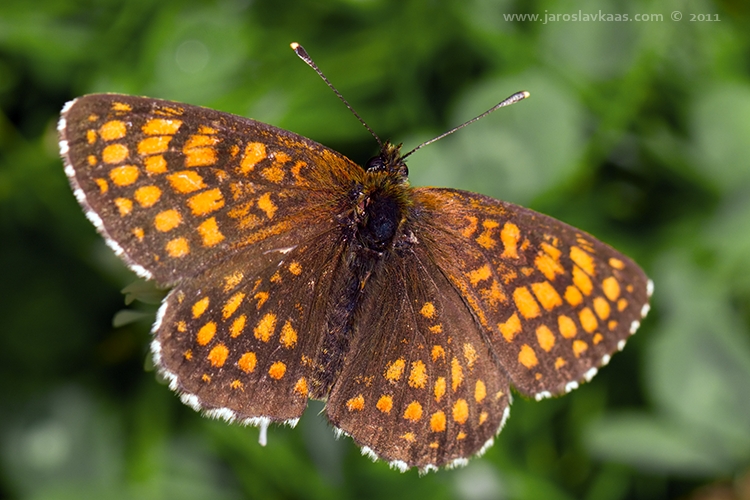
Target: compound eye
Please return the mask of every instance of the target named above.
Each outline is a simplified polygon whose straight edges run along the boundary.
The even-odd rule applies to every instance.
[[[385,163],[384,159],[380,156],[376,156],[369,159],[365,166],[365,170],[369,172],[385,170]]]

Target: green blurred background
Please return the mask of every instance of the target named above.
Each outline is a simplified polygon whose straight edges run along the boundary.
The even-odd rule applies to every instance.
[[[30,499],[452,498],[461,499],[750,499],[750,6],[743,0],[692,1],[352,0],[279,2],[269,0],[177,1],[125,1],[1,0],[0,21],[0,498]],[[296,429],[271,427],[268,447],[259,447],[257,430],[204,419],[180,402],[156,376],[148,358],[149,328],[158,301],[106,247],[73,198],[58,157],[55,127],[60,108],[68,99],[90,92],[121,92],[183,101],[251,117],[300,133],[363,162],[376,152],[376,144],[318,77],[288,49],[298,40],[376,132],[410,148],[479,113],[516,90],[529,90],[533,96],[413,155],[409,164],[413,184],[458,187],[529,206],[586,230],[636,259],[657,283],[652,312],[637,335],[594,380],[565,397],[538,403],[516,398],[508,425],[485,456],[463,469],[418,476],[414,470],[405,475],[362,457],[349,439],[334,440],[315,403]],[[657,14],[663,17],[649,22],[543,21],[544,14]],[[541,14],[540,22],[507,19],[506,14]],[[140,299],[127,305],[121,290],[128,286]]]

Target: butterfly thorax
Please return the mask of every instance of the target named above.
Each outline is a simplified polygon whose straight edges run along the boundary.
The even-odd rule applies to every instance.
[[[334,293],[335,301],[327,317],[327,331],[318,361],[313,393],[313,397],[326,397],[345,360],[354,331],[355,320],[369,281],[383,269],[390,256],[396,249],[403,250],[405,245],[411,245],[413,238],[407,228],[407,215],[412,203],[407,177],[406,165],[400,160],[399,147],[386,143],[381,154],[368,162],[363,178],[353,184],[346,202],[349,208],[340,220],[343,240],[346,248],[342,255],[342,277]]]

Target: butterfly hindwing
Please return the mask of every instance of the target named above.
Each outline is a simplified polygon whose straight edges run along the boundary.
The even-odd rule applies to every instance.
[[[250,249],[175,288],[165,300],[152,347],[159,366],[185,400],[193,406],[233,420],[256,422],[261,418],[273,421],[289,421],[300,417],[314,388],[315,378],[313,368],[325,329],[328,300],[341,249],[332,243],[329,233],[310,230],[315,234],[309,240],[289,248],[284,241],[269,241],[265,247]]]
[[[493,439],[507,416],[510,395],[507,377],[498,366],[488,345],[461,297],[435,264],[424,246],[417,243],[408,250],[391,254],[381,271],[367,286],[371,291],[363,300],[346,364],[331,393],[325,410],[331,422],[379,457],[401,468],[417,467],[423,470],[456,463],[478,452]]]

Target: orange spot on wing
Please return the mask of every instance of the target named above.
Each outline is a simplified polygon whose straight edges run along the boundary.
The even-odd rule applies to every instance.
[[[255,165],[267,157],[266,149],[264,144],[257,142],[252,142],[247,144],[245,151],[240,164],[240,171],[242,174],[246,174],[254,169]]]
[[[268,371],[270,377],[276,380],[281,379],[285,373],[287,368],[285,364],[281,361],[277,361],[272,364]]]
[[[234,288],[241,282],[244,277],[244,273],[240,271],[236,271],[224,277],[224,291],[227,292]]]
[[[278,207],[275,205],[271,199],[271,192],[266,192],[258,199],[257,204],[258,208],[264,211],[266,215],[269,219],[272,219]]]
[[[513,313],[509,319],[506,322],[498,324],[499,329],[506,341],[511,342],[516,335],[522,331],[522,328],[520,320],[517,314]]]
[[[244,330],[246,322],[246,317],[243,313],[235,319],[230,327],[230,337],[235,338],[241,334]]]
[[[192,170],[183,170],[167,176],[167,178],[172,188],[177,192],[185,194],[190,193],[205,188],[206,186],[201,175]],[[158,158],[156,157],[150,157],[153,158]]]
[[[274,183],[279,183],[283,181],[285,174],[284,170],[277,165],[275,164],[265,169],[260,172],[261,176],[267,180]]]
[[[577,358],[588,349],[588,345],[584,341],[580,340],[574,340],[572,346],[574,354]]]
[[[120,102],[113,102],[111,108],[115,111],[128,112],[132,111],[132,106],[126,103]]]
[[[528,319],[534,318],[540,315],[540,310],[539,306],[529,291],[524,285],[515,289],[513,293],[513,298],[516,306],[521,315]]]
[[[577,328],[575,322],[569,317],[565,315],[560,315],[558,318],[558,325],[561,335],[565,338],[569,339],[575,337],[577,333]]]
[[[421,361],[419,360],[412,363],[412,365],[408,381],[409,386],[416,388],[424,388],[427,383],[427,378],[426,365]]]
[[[602,284],[602,288],[606,297],[613,302],[618,298],[621,292],[619,282],[613,277],[611,276],[603,280]]]
[[[209,297],[204,297],[193,304],[192,309],[193,318],[196,319],[200,317],[207,309],[209,305],[210,301]]]
[[[550,311],[554,308],[562,305],[562,299],[558,293],[548,280],[541,282],[531,284],[532,291],[545,310]]]
[[[469,412],[469,408],[468,404],[465,399],[457,399],[452,408],[452,412],[453,420],[459,424],[464,424],[468,420]]]
[[[387,395],[382,395],[378,400],[376,404],[376,408],[383,413],[389,414],[393,406],[393,401],[391,396]]]
[[[406,364],[404,358],[400,358],[388,364],[384,375],[387,380],[391,382],[397,382],[401,377],[405,369]]]
[[[363,395],[359,393],[359,395],[350,399],[346,403],[346,407],[350,412],[355,411],[361,411],[364,409],[365,401]]]
[[[593,285],[591,280],[587,274],[578,266],[574,265],[572,275],[573,273],[573,282],[578,289],[586,296],[590,295],[593,289]]]
[[[113,120],[105,123],[100,127],[99,132],[100,137],[105,141],[110,141],[123,138],[126,134],[126,126],[124,122],[119,120]]]
[[[257,363],[257,355],[253,352],[245,352],[240,358],[237,363],[239,368],[246,373],[250,373],[254,371]]]
[[[214,146],[220,141],[218,137],[206,135],[192,135],[188,140],[183,147],[183,152],[185,156],[185,167],[192,167],[209,166],[216,163],[217,159],[217,152]]]
[[[148,173],[154,174],[158,174],[163,173],[167,171],[167,163],[162,155],[153,155],[145,158],[144,163],[145,168]]]
[[[466,274],[469,279],[471,284],[475,286],[481,281],[488,279],[492,276],[492,272],[489,264],[485,264],[485,265],[481,267]]]
[[[109,188],[106,180],[101,178],[96,178],[95,181],[100,190],[100,193],[103,194],[107,193]]]
[[[160,188],[151,184],[150,186],[143,186],[137,189],[134,194],[135,199],[142,207],[147,208],[152,206],[160,199],[162,192]]]
[[[589,333],[593,333],[596,329],[598,325],[596,318],[590,308],[584,307],[579,313],[579,318],[581,325],[585,331]]]
[[[458,359],[454,357],[451,362],[451,383],[452,389],[455,393],[462,382],[464,377],[463,374],[463,370]]]
[[[116,167],[110,171],[109,175],[114,184],[118,186],[126,186],[134,183],[139,178],[139,170],[136,166],[128,165]]]
[[[444,411],[437,411],[431,415],[430,420],[430,428],[432,432],[444,432],[446,428],[446,417]]]
[[[446,381],[445,377],[438,377],[435,382],[434,389],[434,395],[437,402],[439,402],[445,394],[446,390]]]
[[[424,317],[428,319],[431,319],[435,317],[435,307],[433,303],[431,302],[425,302],[421,309],[420,310],[420,314]]]
[[[308,387],[307,382],[305,377],[301,377],[296,383],[293,390],[301,396],[306,398],[308,395]]]
[[[504,246],[504,250],[501,256],[505,258],[518,258],[517,245],[520,238],[520,231],[517,225],[510,222],[506,222],[501,231],[501,240]]]
[[[182,221],[182,217],[179,212],[173,209],[169,209],[159,213],[154,218],[154,225],[157,230],[161,232],[167,232],[177,227]]]
[[[519,362],[525,367],[530,369],[538,364],[538,360],[536,355],[533,349],[527,344],[522,344],[518,357]]]
[[[185,238],[181,237],[169,241],[166,245],[165,248],[169,256],[176,258],[182,257],[189,254],[190,251],[188,242]]]
[[[464,216],[470,222],[465,228],[460,231],[462,235],[467,238],[471,237],[476,231],[478,223],[478,218],[474,216]]]
[[[201,237],[204,246],[209,247],[216,245],[225,239],[224,235],[219,230],[215,217],[211,217],[200,224],[197,229]]]
[[[416,401],[411,401],[404,412],[403,418],[410,421],[415,422],[420,420],[422,416],[422,411],[423,413],[422,407],[420,403]]]
[[[188,205],[195,216],[205,215],[215,211],[223,207],[225,203],[221,191],[217,188],[208,190],[195,195],[188,199]]]
[[[474,397],[476,402],[479,403],[485,398],[487,393],[485,383],[481,380],[477,380],[475,384]]]
[[[207,322],[204,326],[200,328],[196,336],[196,341],[199,345],[203,346],[208,344],[212,340],[215,335],[216,331],[216,324],[213,322]]]
[[[297,341],[297,331],[294,329],[289,321],[286,321],[283,326],[281,332],[280,337],[280,341],[283,346],[288,349],[292,348],[296,345]]]
[[[570,250],[570,256],[571,260],[590,276],[595,276],[595,267],[594,262],[591,256],[586,252],[580,248],[576,246],[572,246]]]
[[[269,297],[269,293],[267,292],[257,292],[253,298],[258,301],[256,306],[258,310],[260,309],[263,304],[267,301]]]
[[[571,306],[576,307],[582,303],[583,297],[579,289],[573,286],[568,286],[564,295],[565,299]]]
[[[535,259],[534,263],[536,268],[550,281],[554,280],[557,274],[564,274],[564,269],[561,264],[546,253],[539,253]]]
[[[614,268],[620,270],[624,269],[625,265],[622,261],[614,257],[609,259],[609,265]]]
[[[603,297],[595,297],[593,302],[594,308],[597,315],[601,320],[606,320],[609,316],[611,311],[610,306],[606,299]]]
[[[439,345],[436,345],[432,347],[431,355],[433,362],[435,362],[439,359],[441,358],[445,361],[445,351],[443,347]]]
[[[150,135],[173,135],[178,131],[182,123],[181,120],[155,118],[147,121],[142,128],[143,133]]]
[[[254,329],[254,334],[256,338],[264,342],[268,342],[274,333],[277,319],[276,314],[268,313],[260,319],[257,325]]]
[[[154,136],[141,140],[138,144],[137,149],[139,154],[144,156],[163,153],[167,151],[171,140],[173,136]]]
[[[553,348],[555,343],[555,339],[554,335],[550,329],[545,325],[540,325],[536,330],[537,341],[539,345],[544,351],[549,352]]]
[[[486,249],[491,249],[495,247],[498,242],[491,237],[491,231],[499,226],[498,222],[491,220],[485,220],[483,223],[484,231],[476,239],[477,243],[481,246]]]
[[[229,350],[224,344],[219,344],[212,348],[207,357],[213,367],[221,367],[225,362],[229,354]]]
[[[237,309],[240,305],[245,297],[245,293],[241,292],[237,292],[231,297],[227,301],[224,305],[222,311],[223,318],[227,319],[232,316]]]

